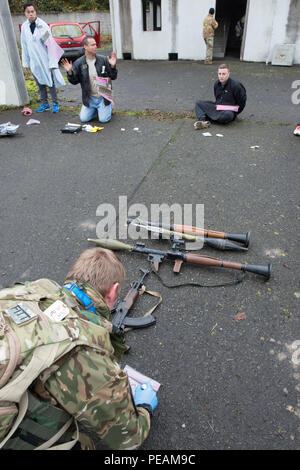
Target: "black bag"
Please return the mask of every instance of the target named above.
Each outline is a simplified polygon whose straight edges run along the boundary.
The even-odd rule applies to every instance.
[[[67,124],[64,128],[61,129],[61,132],[64,133],[77,133],[81,131],[82,130],[82,126],[80,125],[71,125]]]

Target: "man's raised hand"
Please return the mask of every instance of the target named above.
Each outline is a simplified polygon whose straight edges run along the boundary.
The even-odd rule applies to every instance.
[[[71,74],[72,72],[72,61],[69,62],[66,58],[62,58],[64,59],[61,59],[61,63],[62,67],[66,70],[67,73]]]
[[[110,65],[111,65],[112,68],[114,68],[116,64],[117,60],[117,56],[115,52],[112,52],[110,58],[109,56],[107,57]]]

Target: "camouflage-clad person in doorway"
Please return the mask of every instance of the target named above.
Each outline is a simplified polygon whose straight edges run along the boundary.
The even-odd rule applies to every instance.
[[[126,347],[116,336],[111,335],[112,327],[110,320],[110,311],[116,301],[124,281],[125,271],[121,262],[112,251],[101,248],[92,248],[82,252],[69,271],[64,286],[55,289],[55,295],[51,293],[43,294],[39,303],[42,320],[47,308],[53,305],[53,300],[59,297],[67,305],[72,306],[71,314],[62,322],[72,341],[76,337],[76,347],[71,348],[50,366],[43,371],[30,387],[29,394],[29,410],[19,428],[5,444],[4,449],[32,448],[34,442],[39,445],[50,437],[38,436],[39,432],[47,434],[44,428],[63,429],[63,421],[72,417],[75,423],[80,423],[106,446],[113,449],[126,450],[138,448],[147,437],[150,429],[150,419],[157,404],[156,394],[151,386],[137,389],[133,399],[127,374],[120,368],[119,360]],[[79,435],[80,448],[93,448],[91,440],[85,436]],[[33,284],[29,283],[30,293],[27,300],[34,291]],[[55,419],[60,421],[59,425],[53,424]]]
[[[215,30],[218,28],[218,23],[215,19],[214,17],[215,9],[210,7],[208,15],[205,18],[203,22],[203,38],[205,42],[206,46],[206,53],[205,64],[210,65],[212,64],[213,55],[214,41]]]

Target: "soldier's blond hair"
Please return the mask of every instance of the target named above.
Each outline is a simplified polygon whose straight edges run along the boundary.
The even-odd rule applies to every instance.
[[[66,277],[66,280],[80,281],[88,283],[97,290],[104,296],[113,284],[119,283],[121,288],[125,278],[125,269],[122,263],[112,250],[99,247],[95,247],[86,250],[80,254],[71,267]]]

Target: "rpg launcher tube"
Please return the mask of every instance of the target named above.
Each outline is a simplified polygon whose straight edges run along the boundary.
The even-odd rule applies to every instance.
[[[219,238],[213,238],[188,234],[182,232],[178,232],[161,227],[154,225],[151,221],[151,225],[145,225],[142,223],[138,222],[138,219],[127,219],[128,226],[131,223],[136,226],[140,228],[157,233],[161,236],[164,234],[177,237],[189,241],[194,242],[201,241],[203,244],[203,246],[208,246],[218,250],[244,251],[248,251],[248,248],[245,247],[228,240]]]
[[[225,234],[225,238],[226,238],[229,240],[235,241],[241,243],[245,245],[245,247],[248,247],[250,242],[250,236],[251,232],[250,231],[245,234]]]
[[[204,266],[228,268],[256,274],[264,276],[266,280],[270,279],[272,265],[268,264],[267,266],[261,265],[253,265],[224,260],[204,255],[185,253],[178,251],[173,251],[171,250],[167,251],[145,248],[143,244],[129,245],[113,239],[88,239],[88,241],[95,243],[103,247],[113,250],[124,250],[137,252],[153,256],[153,255],[160,256],[162,260],[166,258],[175,261],[176,259],[184,261],[188,263],[196,264]]]
[[[268,280],[269,280],[271,276],[271,271],[272,265],[270,262],[267,266],[255,265],[251,265],[247,264],[243,265],[242,270],[261,275],[265,277],[267,281]]]
[[[250,242],[250,231],[245,234],[235,234],[201,228],[195,226],[191,226],[178,224],[167,224],[156,222],[148,221],[144,221],[139,219],[127,218],[127,224],[135,222],[141,225],[147,225],[157,227],[159,227],[176,232],[197,236],[208,238],[226,239],[240,243],[241,243],[246,247],[248,247]]]
[[[220,267],[234,269],[252,273],[264,276],[266,280],[270,279],[271,275],[272,264],[264,265],[256,265],[244,264],[236,262],[223,260],[207,256],[187,253],[185,256],[184,261],[195,264],[204,265],[202,266]]]
[[[173,230],[175,230],[179,232],[186,233],[191,235],[195,235],[202,236],[206,238],[226,239],[240,243],[242,243],[246,247],[248,247],[250,242],[250,236],[251,232],[250,231],[245,234],[235,234],[216,231],[199,228],[192,226],[179,225],[173,224],[175,225],[171,226]]]

